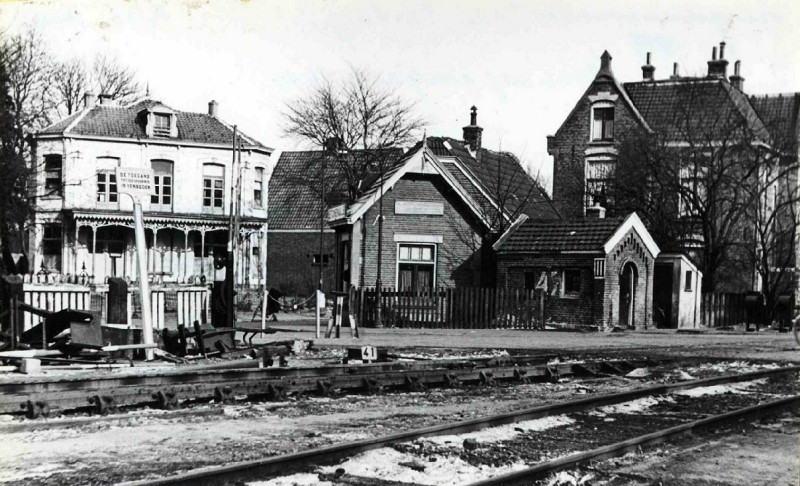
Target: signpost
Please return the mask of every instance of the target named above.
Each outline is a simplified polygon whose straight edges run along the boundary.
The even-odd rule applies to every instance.
[[[146,253],[147,249],[143,223],[143,216],[141,204],[141,198],[148,198],[154,193],[153,176],[153,170],[149,168],[116,167],[116,177],[119,194],[128,194],[133,200],[134,206],[133,212],[136,247],[141,296],[141,308],[143,328],[142,332],[144,344],[149,345],[154,344],[151,308],[151,296],[149,286]],[[152,348],[146,348],[146,359],[149,361],[154,359],[154,352]]]

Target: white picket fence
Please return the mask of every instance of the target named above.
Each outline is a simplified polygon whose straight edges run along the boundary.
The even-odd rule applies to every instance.
[[[92,309],[92,292],[89,287],[71,284],[39,284],[25,283],[23,287],[25,303],[45,310],[54,312],[68,308],[76,310],[98,311],[105,322],[108,286],[98,286],[94,291],[95,296],[100,296],[101,301],[100,308]],[[195,320],[202,322],[202,314],[206,312],[206,322],[210,321],[209,307],[210,291],[205,287],[181,287],[174,289],[151,289],[151,315],[154,328],[159,330],[167,326],[168,311],[166,303],[168,294],[175,294],[177,309],[177,324],[191,327]],[[41,317],[24,312],[24,330],[27,330],[43,321]],[[133,309],[133,295],[129,289],[127,309],[128,323],[132,323]]]

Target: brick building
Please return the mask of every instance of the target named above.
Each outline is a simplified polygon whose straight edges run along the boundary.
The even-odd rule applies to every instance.
[[[364,180],[364,190],[354,202],[333,207],[328,214],[328,223],[336,232],[337,261],[336,278],[339,288],[374,286],[378,272],[378,221],[381,204],[383,208],[383,231],[381,249],[381,280],[384,287],[413,290],[461,286],[494,286],[495,258],[490,243],[521,214],[541,219],[557,218],[558,214],[543,189],[526,172],[513,154],[492,151],[481,147],[482,128],[477,125],[477,109],[473,106],[470,125],[464,127],[464,140],[440,137],[428,137],[411,149],[381,177],[377,173]]]
[[[789,154],[789,163],[797,164],[799,95],[765,96],[746,94],[738,60],[733,75],[728,76],[723,42],[718,49],[714,47],[706,76],[682,76],[674,64],[672,75],[665,79],[656,79],[649,52],[641,80],[621,83],[611,69],[611,54],[604,52],[596,75],[554,135],[547,138],[548,150],[554,161],[553,200],[565,218],[583,217],[595,203],[604,206],[610,216],[619,216],[637,210],[660,247],[671,252],[684,253],[702,268],[706,268],[705,239],[696,208],[709,204],[704,198],[719,186],[719,178],[708,170],[728,164],[728,173],[735,173],[737,160],[746,145],[754,151],[762,146],[766,152]],[[636,133],[647,134],[681,166],[668,171],[682,190],[658,198],[658,215],[642,209],[648,203],[624,201],[624,191],[615,185],[621,176],[616,171],[624,140],[636,140]],[[715,291],[740,292],[761,288],[754,234],[755,220],[744,218],[723,233],[729,234],[725,257],[708,283]],[[760,211],[762,215],[774,210],[775,193],[794,194],[796,185],[786,177],[771,181],[769,173],[778,173],[787,161],[771,155],[771,161],[761,165],[753,178],[754,186],[763,182],[763,200],[744,203],[736,201],[739,206],[752,205],[752,214]],[[655,164],[643,156],[639,160],[641,164]],[[705,156],[710,162],[695,162]],[[793,186],[790,190],[780,190],[787,185]],[[626,151],[627,159],[631,160],[631,151]]]
[[[510,228],[493,246],[497,252],[498,284],[506,288],[546,289],[545,315],[547,320],[558,323],[607,329],[617,326],[625,328],[652,328],[653,288],[654,264],[660,250],[636,214],[632,213],[624,218],[592,218],[554,221],[524,220]]]

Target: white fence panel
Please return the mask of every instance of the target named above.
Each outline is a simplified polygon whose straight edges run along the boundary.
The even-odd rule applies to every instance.
[[[38,308],[54,312],[65,309],[84,310],[90,310],[90,293],[89,288],[80,285],[64,284],[55,285],[33,284],[23,284],[24,300],[25,303]],[[40,323],[44,318],[25,312],[24,314],[24,330],[27,330]]]

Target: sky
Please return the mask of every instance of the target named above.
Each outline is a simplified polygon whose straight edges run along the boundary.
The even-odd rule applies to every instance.
[[[379,82],[415,104],[418,113],[427,121],[427,135],[460,138],[472,105],[478,107],[478,124],[483,127],[483,147],[513,152],[549,185],[553,161],[546,151],[546,136],[554,134],[595,76],[604,49],[612,55],[612,68],[619,82],[640,80],[646,53],[651,51],[656,79],[670,76],[675,61],[684,75],[705,75],[713,46],[726,41],[726,59],[741,60],[745,92],[759,94],[800,91],[800,2],[796,0],[654,1],[605,1],[343,0],[269,1],[247,0],[74,0],[0,1],[0,32],[7,34],[36,27],[58,58],[90,58],[99,53],[112,55],[138,72],[141,81],[149,84],[151,95],[177,110],[206,112],[209,100],[219,101],[221,118],[278,151],[313,148],[282,133],[283,119],[287,104],[307,93],[322,79],[344,79],[354,66],[380,78]]]

